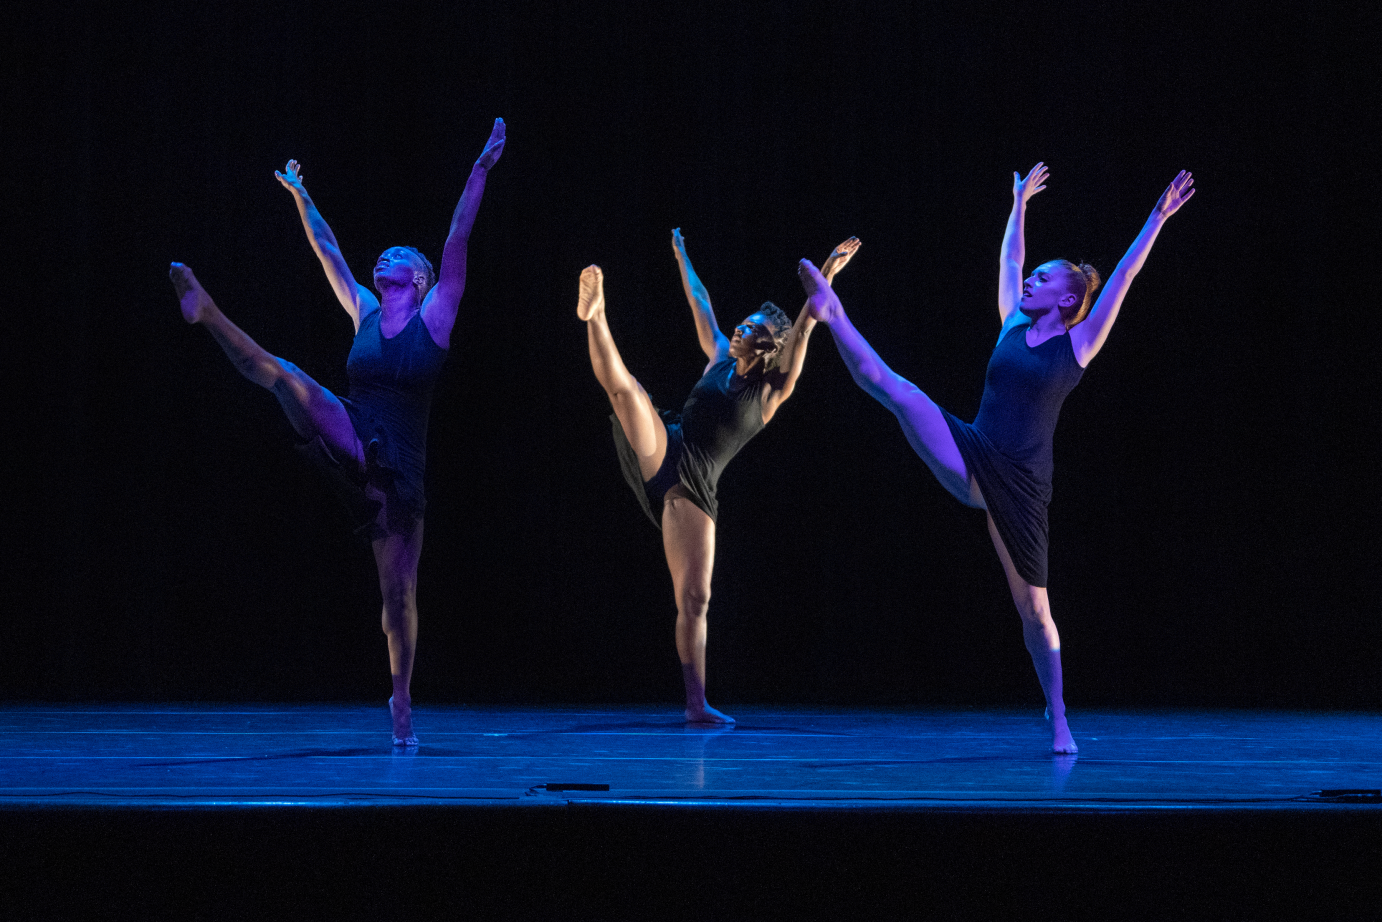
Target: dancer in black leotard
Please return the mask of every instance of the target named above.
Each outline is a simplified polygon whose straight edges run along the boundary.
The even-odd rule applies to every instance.
[[[727,462],[767,423],[792,392],[803,366],[808,338],[816,321],[803,309],[794,326],[777,306],[768,302],[738,325],[729,339],[719,330],[707,291],[692,268],[679,229],[673,231],[673,247],[702,348],[710,362],[679,413],[657,410],[639,382],[628,372],[613,341],[606,318],[602,271],[592,264],[581,273],[578,317],[587,322],[589,352],[595,374],[612,402],[615,441],[624,475],[653,523],[660,526],[677,603],[676,646],[682,664],[688,723],[731,724],[735,721],[706,703],[705,649],[717,510],[716,484]],[[852,238],[836,248],[822,268],[832,278],[858,250],[859,240]]]
[[[910,443],[946,489],[967,505],[987,510],[990,535],[1001,560],[1023,624],[1024,638],[1047,700],[1055,753],[1077,752],[1065,715],[1059,636],[1051,616],[1046,584],[1047,512],[1052,476],[1052,438],[1061,404],[1103,344],[1134,276],[1141,268],[1165,220],[1193,195],[1191,174],[1182,171],[1162,195],[1138,237],[1114,271],[1097,302],[1089,306],[1100,279],[1092,267],[1058,260],[1040,265],[1022,282],[1025,253],[1023,229],[1027,199],[1044,188],[1046,167],[1039,163],[1025,178],[1014,173],[1014,204],[1003,241],[999,279],[1000,338],[989,363],[980,411],[971,425],[938,408],[920,389],[888,368],[853,326],[825,278],[805,259],[799,272],[808,294],[808,313],[828,326],[855,381],[896,415]]]
[[[277,178],[294,196],[308,237],[340,302],[355,324],[356,336],[348,359],[349,397],[338,398],[293,365],[268,353],[225,317],[185,264],[173,263],[170,272],[186,321],[204,325],[244,377],[273,392],[310,455],[332,471],[356,520],[357,532],[371,542],[383,597],[382,626],[387,638],[393,689],[390,706],[395,746],[417,745],[411,724],[410,684],[417,634],[416,580],[423,533],[425,441],[433,385],[445,359],[465,283],[467,244],[484,190],[488,170],[498,161],[504,146],[505,124],[497,118],[487,145],[471,171],[453,217],[438,273],[414,247],[392,247],[379,257],[372,275],[379,297],[354,280],[334,236],[304,188],[299,164],[292,160]]]

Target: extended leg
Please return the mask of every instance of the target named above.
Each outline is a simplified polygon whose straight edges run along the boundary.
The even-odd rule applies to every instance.
[[[830,285],[808,261],[802,260],[799,276],[806,291],[811,315],[829,326],[838,349],[856,383],[896,416],[909,442],[944,488],[966,505],[982,509],[982,498],[969,473],[942,411],[924,392],[889,368],[853,325]]]
[[[587,323],[589,353],[596,377],[606,392],[628,440],[638,457],[643,481],[651,480],[660,468],[665,456],[667,441],[666,429],[642,386],[627,370],[615,345],[606,320],[602,270],[593,264],[581,272],[578,317]]]
[[[393,691],[390,700],[394,746],[417,746],[417,739],[412,730],[410,684],[417,638],[418,620],[416,601],[417,573],[423,534],[423,524],[419,520],[413,532],[405,535],[389,534],[372,542],[383,599],[382,627],[387,638]]]
[[[989,531],[1004,568],[1012,596],[1022,620],[1024,641],[1031,657],[1046,699],[1053,732],[1052,752],[1071,754],[1078,751],[1069,729],[1065,713],[1059,635],[1051,614],[1047,588],[1032,586],[1019,576],[990,515],[988,519]]]
[[[173,262],[170,273],[184,317],[190,323],[204,325],[243,376],[274,394],[297,433],[305,439],[320,437],[337,460],[343,463],[350,459],[363,466],[363,452],[345,409],[337,398],[294,365],[268,353],[223,314],[198,282],[189,266]]]
[[[715,550],[715,526],[709,516],[687,498],[679,486],[674,486],[665,494],[662,522],[665,553],[673,581],[677,607],[676,646],[682,666],[686,697],[686,721],[695,723],[733,724],[734,720],[706,703],[706,659],[707,617]]]

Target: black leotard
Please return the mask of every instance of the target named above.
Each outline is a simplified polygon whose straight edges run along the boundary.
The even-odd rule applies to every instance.
[[[425,505],[424,476],[428,422],[434,385],[449,351],[437,345],[418,312],[394,337],[385,339],[380,328],[382,310],[375,310],[363,317],[347,361],[349,395],[341,399],[364,451],[366,466],[363,473],[347,472],[329,456],[321,458],[324,448],[318,440],[306,447],[318,462],[324,461],[338,474],[337,485],[354,518],[357,534],[371,540],[390,534],[409,534],[422,516]],[[384,494],[382,523],[379,503],[365,497],[364,488],[368,483]]]
[[[945,417],[968,470],[978,484],[988,510],[1020,576],[1034,587],[1047,585],[1048,513],[1053,472],[1053,435],[1063,401],[1084,373],[1075,357],[1069,334],[1053,337],[1032,348],[1025,341],[1031,322],[1015,325],[1000,337],[988,365],[981,406],[973,424],[966,424],[946,411]]]
[[[718,511],[716,488],[718,479],[731,458],[764,427],[762,408],[763,376],[759,371],[743,377],[734,373],[736,359],[727,358],[711,365],[690,393],[680,414],[659,410],[668,434],[666,457],[656,475],[645,483],[642,479],[637,457],[616,415],[611,415],[614,437],[623,474],[650,520],[660,529],[660,504],[668,488],[679,483],[692,501],[715,522]]]

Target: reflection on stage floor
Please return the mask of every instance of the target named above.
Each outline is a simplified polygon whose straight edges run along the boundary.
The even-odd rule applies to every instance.
[[[837,710],[743,707],[734,711],[740,722],[730,730],[686,727],[673,706],[517,708],[417,706],[414,723],[422,745],[402,751],[389,746],[387,709],[380,705],[10,705],[0,709],[0,804],[109,806],[360,805],[496,805],[615,804],[954,810],[1157,810],[1199,808],[1341,809],[1341,802],[1367,806],[1368,794],[1322,799],[1317,791],[1382,788],[1382,715],[1255,711],[1071,712],[1080,754],[1076,757],[1053,756],[1041,711]]]

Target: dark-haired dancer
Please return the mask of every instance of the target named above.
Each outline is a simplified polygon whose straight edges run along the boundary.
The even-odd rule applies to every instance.
[[[1061,405],[1105,340],[1131,282],[1141,268],[1165,220],[1193,195],[1191,174],[1182,171],[1168,187],[1091,310],[1090,303],[1100,279],[1092,267],[1059,259],[1039,265],[1023,282],[1025,210],[1027,199],[1044,188],[1047,170],[1039,162],[1025,178],[1014,173],[1014,202],[1000,254],[999,286],[1000,336],[988,366],[980,410],[973,424],[964,423],[938,407],[925,393],[890,369],[853,326],[828,282],[806,259],[799,268],[811,316],[828,325],[855,382],[896,415],[909,442],[945,488],[965,505],[987,510],[989,529],[1023,624],[1024,639],[1047,700],[1055,753],[1076,753],[1064,710],[1059,636],[1051,614],[1047,590],[1047,512],[1052,480],[1052,437]]]
[[[224,316],[185,264],[173,263],[170,272],[186,321],[204,325],[244,377],[274,393],[309,455],[332,472],[356,520],[357,532],[371,542],[383,598],[382,626],[387,638],[393,689],[390,705],[394,746],[417,745],[411,724],[410,684],[417,633],[416,582],[423,533],[425,440],[433,385],[444,362],[466,279],[467,242],[482,198],[488,170],[498,161],[504,146],[505,124],[497,118],[490,138],[471,171],[452,219],[438,274],[415,247],[392,247],[379,256],[372,275],[378,298],[351,275],[335,237],[305,190],[299,164],[292,160],[277,178],[293,194],[309,239],[338,298],[355,325],[356,335],[347,363],[350,396],[340,399],[292,364],[268,353]]]
[[[606,320],[602,270],[593,264],[581,272],[578,317],[587,322],[588,344],[594,373],[613,404],[613,430],[623,473],[651,521],[660,528],[677,604],[676,646],[682,665],[686,699],[685,719],[691,723],[732,724],[734,720],[707,704],[705,650],[717,511],[716,484],[726,464],[771,418],[792,393],[803,366],[808,340],[816,321],[803,308],[794,326],[778,306],[768,302],[738,325],[729,339],[719,329],[707,290],[695,274],[679,230],[673,230],[672,243],[701,347],[710,362],[679,413],[657,410],[645,390],[623,364]],[[833,252],[822,268],[831,279],[858,250],[859,241],[852,237]]]

